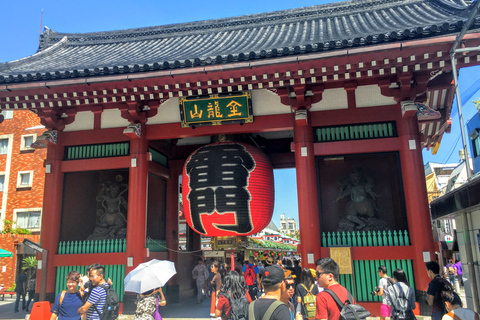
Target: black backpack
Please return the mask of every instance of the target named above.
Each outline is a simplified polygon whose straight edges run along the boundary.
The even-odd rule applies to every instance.
[[[96,310],[100,317],[100,320],[114,320],[118,318],[119,312],[119,301],[118,294],[110,287],[112,286],[105,286],[105,284],[97,286],[103,288],[106,292],[106,298],[102,313],[101,314],[95,305]]]
[[[360,305],[352,303],[353,299],[351,294],[348,290],[348,297],[346,301],[342,303],[338,297],[333,291],[329,289],[325,289],[324,291],[331,295],[334,300],[337,304],[340,311],[340,320],[364,320],[372,314]]]
[[[391,320],[414,320],[415,318],[411,307],[409,301],[400,285],[398,285],[399,292],[393,288],[396,297],[392,297],[392,303]]]
[[[248,300],[245,296],[239,299],[232,299],[231,297],[227,297],[229,301],[231,308],[231,319],[234,320],[247,320],[248,316],[248,312],[249,302]]]

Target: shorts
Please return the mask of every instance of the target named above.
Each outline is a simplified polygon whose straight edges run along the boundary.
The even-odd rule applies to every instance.
[[[380,316],[385,317],[390,317],[391,311],[391,306],[384,304],[382,304],[380,310]]]

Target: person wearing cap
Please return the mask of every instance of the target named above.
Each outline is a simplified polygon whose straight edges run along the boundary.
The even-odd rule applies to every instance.
[[[283,269],[277,265],[265,267],[262,282],[265,294],[261,298],[252,302],[249,307],[249,320],[267,320],[271,319],[278,320],[292,320],[288,306],[280,300],[287,294],[287,291],[285,281],[285,277]]]
[[[316,261],[316,277],[319,287],[326,289],[329,289],[335,293],[341,301],[346,301],[348,298],[348,292],[346,288],[342,286],[337,282],[339,277],[339,265],[332,259],[328,257],[327,258],[323,258]],[[316,296],[316,319],[323,320],[340,320],[340,310],[334,299],[329,293],[322,291]]]

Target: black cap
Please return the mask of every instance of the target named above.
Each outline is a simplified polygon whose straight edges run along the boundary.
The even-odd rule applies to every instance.
[[[276,265],[272,265],[265,268],[264,275],[262,282],[265,286],[269,287],[277,284],[281,282],[285,279],[284,271],[283,270],[280,266]]]

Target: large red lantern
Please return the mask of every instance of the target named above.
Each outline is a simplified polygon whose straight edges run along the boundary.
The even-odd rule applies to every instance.
[[[274,194],[273,170],[269,160],[262,151],[257,148],[247,144],[235,142],[223,142],[204,146],[198,149],[189,156],[183,169],[182,184],[182,194],[184,214],[187,222],[192,229],[198,233],[208,236],[244,236],[256,233],[264,229],[270,221],[273,214]]]

